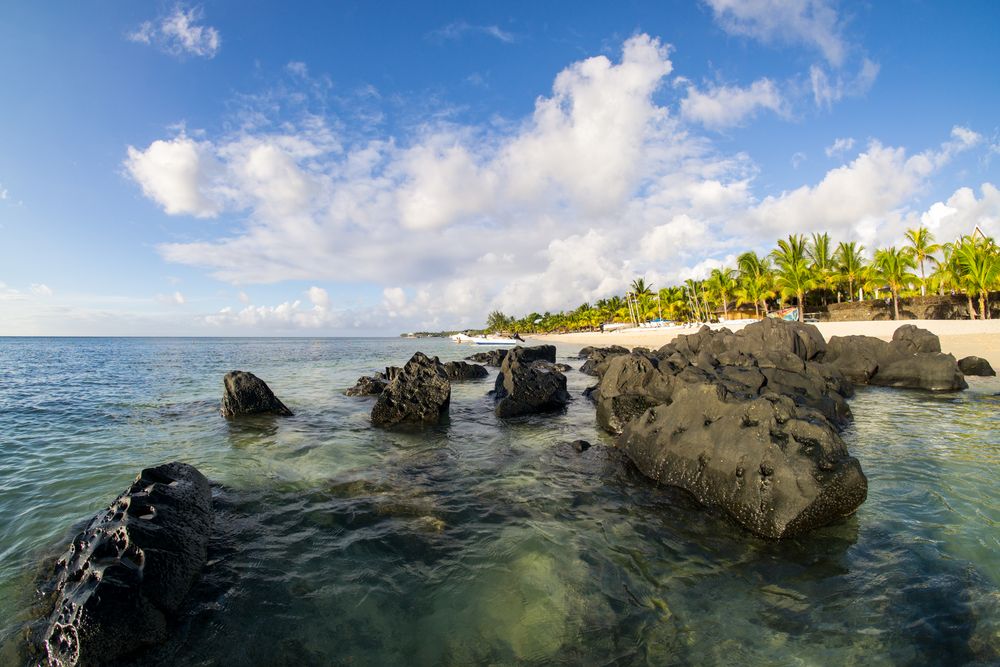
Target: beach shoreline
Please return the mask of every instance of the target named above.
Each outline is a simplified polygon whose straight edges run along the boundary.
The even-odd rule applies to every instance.
[[[926,329],[939,336],[943,352],[953,354],[957,360],[972,355],[984,358],[995,368],[1000,368],[1000,319],[988,320],[898,320],[827,322],[814,323],[827,341],[833,336],[864,335],[891,340],[893,333],[898,327],[909,324]],[[697,327],[678,327],[674,328],[627,329],[611,332],[585,332],[561,334],[539,334],[530,336],[530,340],[565,345],[594,346],[605,346],[618,345],[630,348],[640,346],[655,349],[665,345],[679,335],[691,334],[698,331]]]

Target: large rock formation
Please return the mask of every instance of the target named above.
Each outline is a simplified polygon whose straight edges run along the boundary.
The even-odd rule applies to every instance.
[[[32,663],[69,667],[80,664],[112,664],[166,638],[170,623],[205,564],[212,525],[211,495],[208,482],[198,470],[187,464],[174,462],[143,470],[136,480],[106,509],[93,518],[58,560],[51,580],[43,584],[54,610],[41,629],[34,647],[40,655]]]
[[[959,370],[966,376],[996,376],[996,372],[987,360],[976,356],[968,356],[958,361]]]
[[[837,432],[852,417],[845,399],[853,393],[852,385],[839,371],[822,363],[828,347],[814,326],[765,319],[736,333],[705,328],[693,335],[681,336],[653,354],[641,352],[611,357],[597,390],[597,420],[604,429],[620,435],[618,443],[643,473],[657,481],[686,489],[702,502],[722,509],[737,522],[759,535],[776,539],[821,526],[854,511],[867,495],[867,482],[856,459],[850,456]]]
[[[569,401],[566,377],[554,367],[555,346],[546,345],[533,348],[518,347],[507,354],[497,376],[494,392],[496,403],[495,413],[501,417],[513,417],[528,414],[553,411],[563,408]]]
[[[831,337],[825,359],[829,365],[839,370],[854,383],[938,391],[952,391],[964,389],[968,386],[952,354],[942,354],[938,337],[930,332],[912,325],[903,325],[896,330],[891,343],[867,336]]]
[[[429,358],[421,352],[416,352],[400,371],[392,373],[392,378],[378,397],[371,413],[371,420],[375,425],[386,426],[402,423],[437,423],[447,412],[450,404],[451,384],[443,365],[436,358]]]
[[[263,414],[271,414],[283,416],[289,416],[293,414],[274,394],[265,382],[251,373],[242,371],[231,371],[224,376],[224,393],[222,401],[221,412],[224,417],[231,418],[244,415]]]

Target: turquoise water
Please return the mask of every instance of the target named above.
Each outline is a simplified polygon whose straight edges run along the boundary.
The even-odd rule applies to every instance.
[[[844,436],[869,478],[869,498],[856,515],[841,523],[780,544],[755,539],[681,494],[649,483],[611,450],[597,447],[581,455],[562,444],[578,438],[611,444],[595,427],[593,406],[578,397],[564,414],[499,422],[486,395],[494,379],[454,385],[450,421],[430,430],[378,431],[367,422],[372,400],[342,396],[358,376],[405,360],[417,349],[449,361],[471,352],[442,340],[357,339],[0,339],[0,642],[0,664],[8,664],[32,604],[37,563],[63,549],[74,527],[110,502],[143,467],[175,459],[195,464],[215,483],[217,517],[209,564],[169,642],[142,659],[148,665],[778,664],[783,665],[995,664],[1000,658],[1000,396],[1000,381],[970,378],[970,391],[949,396],[869,388],[851,402],[856,421]],[[297,416],[228,422],[217,414],[224,372],[240,368],[263,377]],[[569,388],[576,397],[593,380],[571,370]]]

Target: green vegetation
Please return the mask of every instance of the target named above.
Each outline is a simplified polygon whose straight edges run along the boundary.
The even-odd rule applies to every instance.
[[[519,319],[494,310],[487,319],[487,331],[515,333],[563,332],[598,329],[606,324],[636,324],[661,319],[683,322],[706,322],[720,317],[728,319],[733,308],[752,306],[756,318],[778,308],[796,304],[801,320],[810,303],[825,306],[831,301],[892,298],[894,317],[899,319],[899,298],[926,294],[928,287],[943,295],[947,292],[966,294],[970,319],[989,318],[990,291],[1000,289],[1000,248],[992,238],[985,237],[979,230],[952,243],[936,244],[933,234],[923,226],[906,232],[906,247],[877,248],[871,261],[865,257],[865,247],[854,241],[833,244],[829,234],[791,235],[777,242],[777,247],[765,256],[749,251],[738,256],[735,268],[715,268],[706,280],[685,280],[683,284],[656,289],[641,276],[633,281],[625,295],[614,296],[564,312],[531,313]],[[926,270],[928,264],[934,268],[928,276]]]

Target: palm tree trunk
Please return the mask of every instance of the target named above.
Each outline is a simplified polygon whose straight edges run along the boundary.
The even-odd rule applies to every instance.
[[[926,292],[925,287],[926,283],[926,279],[924,271],[924,260],[922,259],[920,260],[921,278],[921,297],[926,296]]]
[[[988,294],[984,291],[980,291],[979,301],[980,305],[980,310],[982,319],[990,319],[990,315],[989,311],[987,307],[988,301]]]
[[[797,294],[798,306],[799,312],[798,314],[799,318],[799,322],[804,322],[804,292],[800,290]]]
[[[894,319],[899,321],[898,299],[897,290],[893,288],[892,292],[894,311]]]
[[[970,319],[974,320],[977,319],[975,311],[971,294],[967,292],[968,311],[970,315]]]
[[[854,300],[853,285],[853,278],[849,276],[849,286],[850,292],[849,297],[849,301],[853,302]]]

